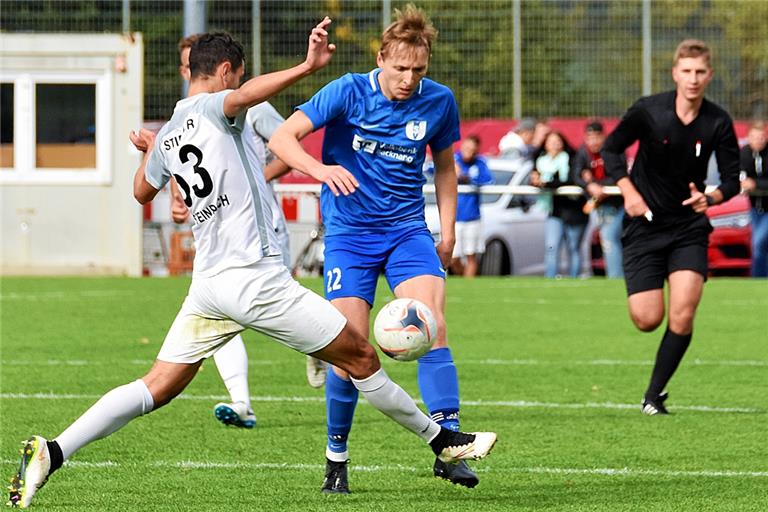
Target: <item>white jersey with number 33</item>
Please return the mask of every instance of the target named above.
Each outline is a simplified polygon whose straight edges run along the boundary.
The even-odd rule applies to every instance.
[[[272,224],[271,194],[265,181],[254,144],[253,127],[244,123],[245,111],[235,119],[226,118],[223,111],[224,98],[232,91],[228,90],[212,94],[201,93],[179,101],[170,120],[157,134],[155,146],[145,169],[145,178],[149,184],[161,190],[173,175],[176,180],[190,213],[196,246],[194,275],[209,277],[226,269],[247,266],[265,257],[280,254],[279,243]]]

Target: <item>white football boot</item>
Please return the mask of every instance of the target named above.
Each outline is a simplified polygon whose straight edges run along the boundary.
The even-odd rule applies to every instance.
[[[445,443],[436,454],[438,459],[445,463],[455,463],[462,460],[476,460],[481,459],[488,455],[496,443],[497,435],[492,432],[482,432],[468,433],[447,431],[449,436]]]
[[[226,425],[231,425],[239,428],[252,429],[256,426],[256,418],[252,409],[242,402],[224,403],[217,403],[214,409],[214,414],[217,419]]]
[[[27,440],[22,442],[21,460],[18,472],[11,480],[11,484],[8,488],[10,492],[8,505],[12,507],[28,508],[36,492],[46,483],[50,470],[51,462],[46,439],[40,436],[33,436]]]
[[[328,364],[324,361],[308,355],[306,361],[306,365],[307,379],[310,386],[314,388],[320,388],[325,384],[328,370]]]

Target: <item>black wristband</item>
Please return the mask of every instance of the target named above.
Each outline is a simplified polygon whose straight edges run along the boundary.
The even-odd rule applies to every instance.
[[[708,207],[716,204],[714,197],[710,195],[706,195],[706,202]]]

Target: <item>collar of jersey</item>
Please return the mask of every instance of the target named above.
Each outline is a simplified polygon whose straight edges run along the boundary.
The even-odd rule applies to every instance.
[[[391,100],[385,96],[377,79],[378,75],[381,71],[381,68],[375,68],[368,73],[368,80],[372,91],[380,96],[380,98],[389,103],[396,105],[404,104],[411,100],[414,96],[421,95],[423,86],[423,79],[420,80],[418,88],[412,96],[406,100]]]

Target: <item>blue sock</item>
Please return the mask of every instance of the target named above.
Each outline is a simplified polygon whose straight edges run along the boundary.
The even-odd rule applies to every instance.
[[[342,379],[334,372],[333,368],[329,368],[325,388],[327,417],[327,427],[328,441],[326,453],[329,459],[339,462],[347,460],[348,456],[347,440],[351,428],[359,393],[357,389],[351,381]]]
[[[418,360],[418,382],[422,398],[431,415],[432,419],[445,428],[455,431],[459,431],[459,391],[457,371],[449,347],[444,347],[429,351]]]

